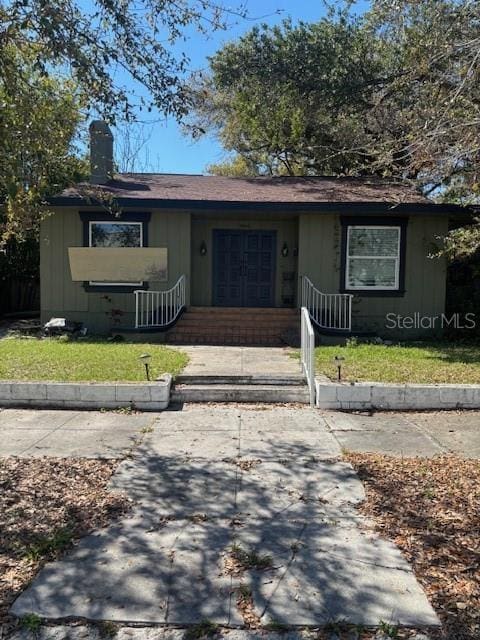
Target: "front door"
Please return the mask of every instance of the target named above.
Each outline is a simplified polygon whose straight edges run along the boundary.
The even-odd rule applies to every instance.
[[[274,307],[275,258],[276,248],[276,231],[224,230],[214,230],[213,234],[213,304],[217,306]]]

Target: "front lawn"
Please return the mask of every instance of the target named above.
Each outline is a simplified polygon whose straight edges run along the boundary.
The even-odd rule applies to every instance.
[[[152,379],[164,373],[178,374],[187,364],[188,358],[183,352],[160,345],[129,343],[115,343],[102,339],[80,339],[76,341],[66,341],[54,338],[43,339],[31,338],[5,338],[0,341],[0,380],[77,382],[81,381],[96,382],[117,381],[132,382],[145,380],[145,369],[138,357],[146,352],[152,355],[151,366]]]
[[[461,384],[480,383],[480,345],[456,344],[441,342],[430,343],[409,343],[393,345],[357,344],[342,347],[336,346],[322,346],[315,349],[317,372],[336,380],[337,371],[333,358],[338,355],[345,358],[342,364],[342,379],[346,381],[374,381],[392,383],[456,383]]]

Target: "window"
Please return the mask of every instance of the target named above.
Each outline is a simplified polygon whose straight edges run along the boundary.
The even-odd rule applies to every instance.
[[[397,291],[400,287],[400,270],[401,248],[402,227],[387,225],[370,225],[366,226],[350,225],[347,229],[346,245],[345,284],[345,290],[390,290]]]
[[[121,222],[99,221],[89,221],[89,246],[92,247],[120,248],[129,247],[143,247],[143,222]],[[96,282],[90,281],[89,285],[108,286],[141,286],[143,282]]]
[[[148,230],[151,217],[151,212],[123,211],[117,216],[111,215],[105,212],[85,211],[78,211],[83,227],[83,246],[95,248],[149,247]],[[86,281],[83,286],[87,292],[94,292],[129,293],[140,287],[148,290],[148,282],[139,283],[135,282]]]
[[[89,247],[143,247],[142,230],[142,222],[124,222],[120,223],[104,222],[89,222]]]

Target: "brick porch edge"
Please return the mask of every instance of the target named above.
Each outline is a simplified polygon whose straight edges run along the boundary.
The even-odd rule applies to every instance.
[[[356,410],[412,410],[435,409],[475,409],[480,408],[480,385],[432,384],[428,385],[414,384],[387,384],[372,382],[350,383],[330,383],[323,380],[316,380],[316,406],[321,409]]]
[[[147,411],[158,411],[168,408],[172,378],[170,374],[166,374],[156,382],[134,383],[68,383],[46,382],[0,382],[0,407],[60,408],[65,409],[111,409],[129,407]]]

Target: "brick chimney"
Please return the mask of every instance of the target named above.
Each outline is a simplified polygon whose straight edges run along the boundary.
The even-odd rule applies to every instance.
[[[101,120],[96,120],[91,122],[89,127],[90,139],[90,163],[91,175],[90,182],[93,184],[106,184],[113,176],[113,135],[107,123]]]

